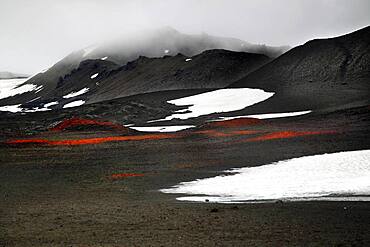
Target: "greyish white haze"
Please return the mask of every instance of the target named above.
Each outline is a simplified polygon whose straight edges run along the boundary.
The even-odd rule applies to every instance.
[[[74,50],[80,49],[94,43],[112,39],[118,36],[126,36],[135,31],[170,26],[184,33],[198,33],[205,32],[212,35],[232,37],[259,44],[295,46],[313,38],[336,36],[364,27],[370,23],[370,0],[286,0],[282,1],[270,0],[222,0],[113,0],[31,0],[0,0],[0,52],[1,56],[0,65],[0,71],[12,71],[20,73],[34,73],[50,66]]]

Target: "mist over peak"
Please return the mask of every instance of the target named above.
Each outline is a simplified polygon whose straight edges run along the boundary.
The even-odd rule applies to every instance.
[[[165,26],[157,29],[149,29],[138,31],[118,37],[100,44],[90,46],[84,49],[84,58],[98,58],[108,56],[110,60],[119,64],[123,64],[140,56],[155,57],[161,57],[165,55],[173,56],[179,53],[189,56],[194,56],[206,50],[215,49],[222,49],[234,51],[240,51],[252,53],[258,53],[266,55],[270,57],[276,57],[289,50],[289,46],[274,47],[270,46],[255,44],[251,44],[250,42],[234,38],[213,36],[203,32],[199,34],[184,34],[169,26]]]
[[[46,71],[41,72],[29,80],[30,83],[38,84],[43,84],[51,88],[55,87],[60,79],[68,75],[79,66],[82,61],[93,59],[105,60],[113,63],[119,66],[122,66],[143,56],[150,58],[158,58],[166,56],[174,56],[178,54],[183,54],[184,56],[191,57],[201,53],[207,50],[220,49],[238,52],[258,53],[272,58],[280,55],[289,49],[289,47],[271,47],[264,45],[256,45],[239,39],[231,38],[219,37],[206,34],[184,34],[171,27],[164,27],[157,29],[151,29],[144,31],[137,31],[109,41],[91,45],[82,49],[73,52],[55,64]]]

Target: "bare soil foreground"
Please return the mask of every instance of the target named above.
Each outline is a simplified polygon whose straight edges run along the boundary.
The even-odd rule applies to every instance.
[[[71,111],[67,114],[49,112],[37,113],[37,120],[21,115],[1,118],[1,128],[2,136],[0,148],[0,246],[366,246],[370,244],[370,202],[282,202],[247,204],[189,203],[177,201],[176,195],[160,193],[159,189],[170,187],[180,182],[219,175],[224,169],[256,166],[275,161],[306,155],[366,149],[370,149],[370,107],[361,107],[347,110],[289,118],[265,120],[243,119],[203,124],[195,128],[173,133],[145,133],[131,130],[97,115],[91,117]],[[50,124],[61,116],[65,116],[65,121]]]

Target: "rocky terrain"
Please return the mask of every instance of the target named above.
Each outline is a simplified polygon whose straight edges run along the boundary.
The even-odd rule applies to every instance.
[[[369,27],[347,35],[330,39],[310,41],[272,60],[265,55],[221,50],[202,51],[198,55],[181,52],[158,58],[142,56],[122,65],[115,59],[102,59],[103,53],[70,66],[63,61],[53,67],[51,72],[31,78],[32,83],[43,83],[43,89],[36,93],[39,84],[34,86],[33,91],[0,100],[2,106],[32,99],[39,95],[45,98],[22,104],[32,108],[57,100],[63,104],[50,106],[51,110],[35,112],[0,112],[0,246],[235,246],[368,246],[370,242],[369,228],[370,224],[369,195],[348,193],[330,194],[328,198],[292,198],[266,201],[256,200],[245,203],[218,204],[211,201],[183,202],[175,199],[184,195],[161,193],[161,189],[169,188],[183,182],[229,174],[223,171],[235,168],[254,168],[284,160],[319,154],[370,149],[369,54]],[[191,127],[177,132],[141,131],[135,127],[162,127],[178,125]],[[65,108],[60,106],[76,100],[87,101],[80,106]],[[187,113],[197,110],[204,113],[191,118],[178,116]],[[257,98],[241,108],[239,104],[244,101],[243,95]],[[191,105],[174,103],[184,98],[196,100]],[[62,97],[87,87],[88,91],[75,96]],[[305,113],[283,117],[270,114],[298,112]],[[230,110],[223,110],[225,105],[238,105]],[[367,177],[359,177],[365,186],[368,182]],[[248,88],[255,88],[252,94],[238,94],[248,92]],[[165,118],[177,113],[178,118]],[[164,50],[168,44],[164,44],[158,50]],[[61,79],[54,82],[56,73]],[[362,175],[369,174],[365,168]],[[67,67],[71,70],[64,75]]]

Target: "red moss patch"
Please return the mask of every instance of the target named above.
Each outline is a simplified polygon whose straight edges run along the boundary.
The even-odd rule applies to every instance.
[[[56,146],[61,145],[73,146],[75,145],[98,144],[107,142],[118,141],[135,141],[150,140],[154,140],[167,139],[176,137],[175,135],[163,134],[153,134],[149,135],[129,136],[114,136],[110,137],[92,138],[81,139],[63,140],[58,140],[36,139],[27,139],[11,140],[4,143],[9,144],[44,144]]]
[[[101,126],[113,129],[120,130],[128,130],[124,126],[110,122],[106,121],[93,120],[89,119],[74,118],[68,119],[67,119],[58,124],[49,130],[54,131],[60,131],[68,129],[75,127],[84,126]]]
[[[197,131],[194,133],[198,134],[202,134],[206,135],[210,137],[225,137],[241,135],[246,135],[259,133],[260,131],[247,130],[243,130],[228,132],[223,132],[215,130],[200,130],[202,131]]]
[[[246,126],[261,124],[262,120],[254,118],[239,118],[235,119],[219,121],[215,121],[207,124],[208,127],[223,127],[230,128]]]
[[[49,141],[45,139],[18,139],[20,140],[15,140],[7,141],[4,143],[9,144],[48,144]]]
[[[267,134],[246,140],[247,142],[264,141],[268,140],[281,139],[298,137],[312,135],[331,134],[337,133],[333,131],[282,131],[280,132],[275,132]]]
[[[240,130],[238,131],[232,131],[231,133],[234,135],[248,135],[253,134],[260,133],[260,131],[248,130]]]
[[[112,179],[120,179],[130,177],[140,177],[144,176],[144,174],[132,173],[121,173],[117,174],[113,174],[109,177]]]
[[[197,131],[193,133],[199,134],[203,134],[210,137],[226,137],[231,135],[220,131],[212,130],[200,130],[202,131]]]

